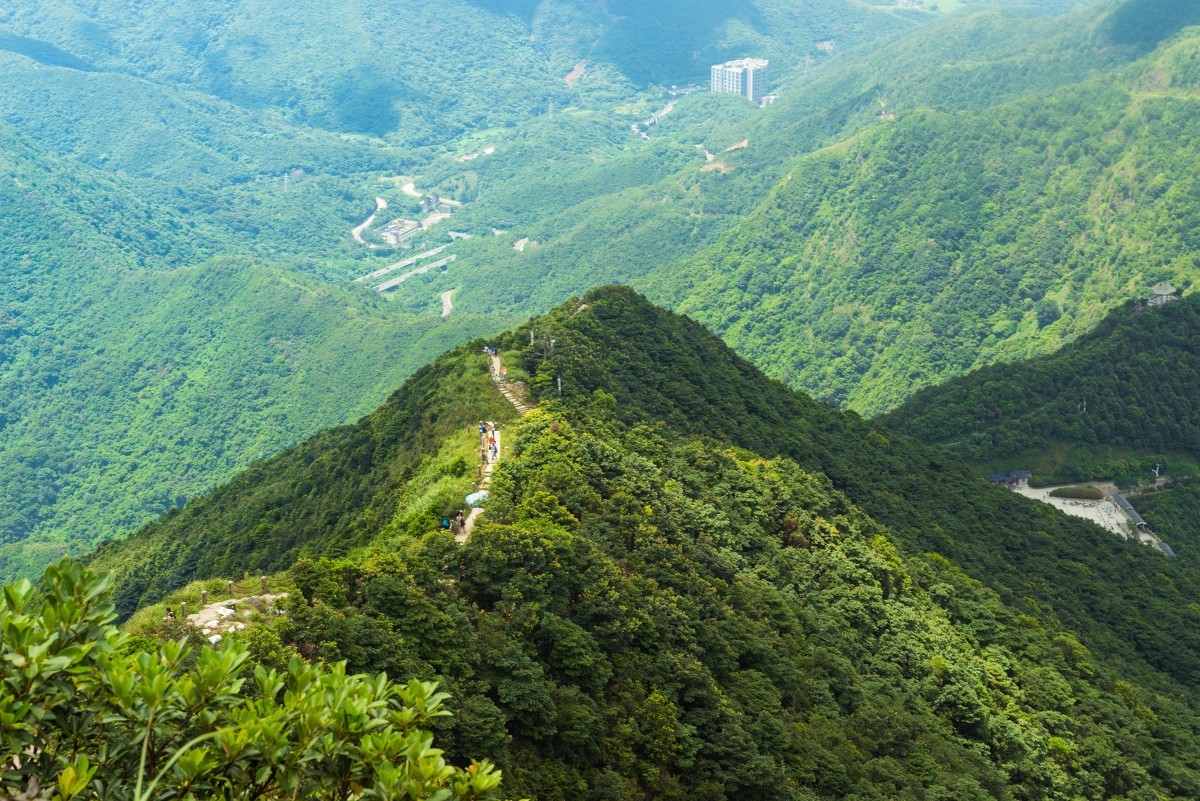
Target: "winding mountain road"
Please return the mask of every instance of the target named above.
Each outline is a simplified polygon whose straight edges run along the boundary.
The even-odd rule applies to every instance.
[[[385,198],[376,196],[376,211],[369,216],[364,222],[357,227],[353,229],[352,234],[354,238],[358,243],[366,245],[372,249],[379,247],[373,244],[369,244],[365,242],[362,235],[373,223],[378,213],[387,208],[388,204]]]
[[[414,276],[426,273],[432,270],[441,268],[453,262],[457,259],[457,255],[452,254],[442,259],[413,269],[396,278],[389,280],[374,287],[378,292],[385,292],[398,286]]]

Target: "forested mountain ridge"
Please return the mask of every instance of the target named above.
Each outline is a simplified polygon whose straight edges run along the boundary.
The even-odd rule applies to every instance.
[[[783,379],[840,405],[877,413],[898,403],[911,391],[986,362],[1045,353],[1099,321],[1106,310],[1130,298],[1144,297],[1160,279],[1187,285],[1195,276],[1195,168],[1200,161],[1193,132],[1200,109],[1200,31],[1173,27],[1150,55],[1070,87],[992,107],[950,112],[921,108],[884,108],[885,119],[866,131],[801,160],[758,210],[700,257],[683,261],[651,283],[651,294],[707,323],[742,353]],[[1195,6],[1175,4],[1177,23],[1200,22]],[[1097,36],[1116,37],[1110,27],[1125,5],[1100,20]]]
[[[248,639],[256,657],[274,665],[292,653],[348,662],[350,670],[439,679],[455,697],[455,717],[438,736],[453,756],[486,756],[501,764],[509,792],[533,798],[1026,798],[1051,794],[1087,798],[1191,797],[1200,789],[1200,755],[1194,748],[1196,681],[1189,623],[1158,604],[1186,604],[1199,590],[1178,563],[984,484],[956,461],[773,383],[693,322],[654,307],[626,288],[597,289],[493,341],[540,407],[520,421],[489,383],[477,340],[418,372],[388,403],[356,426],[327,431],[125,541],[104,545],[92,566],[117,569],[116,589],[126,612],[193,578],[291,566],[284,577],[296,590],[283,616]],[[461,547],[438,523],[470,487],[471,423],[484,415],[504,424],[505,453],[494,475],[485,518]],[[1152,613],[1159,642],[1133,639]],[[138,618],[142,633],[154,632],[160,605]]]
[[[1017,363],[989,366],[916,394],[897,409],[876,419],[884,425],[934,446],[946,448],[974,463],[1043,468],[1042,478],[1074,480],[1123,476],[1128,468],[1111,465],[1106,473],[1104,461],[1092,455],[1108,449],[1136,454],[1174,454],[1200,460],[1200,410],[1196,409],[1200,379],[1195,342],[1200,333],[1200,296],[1193,294],[1159,309],[1131,302],[1079,339],[1051,355]],[[1163,465],[1167,475],[1186,475],[1190,466],[1183,459]]]
[[[566,157],[564,185],[590,185],[591,140],[601,130],[608,153],[628,158],[618,185],[635,186],[663,176],[652,146],[627,131],[638,104],[659,104],[663,89],[645,82],[703,80],[708,60],[768,49],[780,75],[830,36],[846,47],[911,28],[928,15],[881,11],[853,3],[719,4],[598,9],[589,3],[488,3],[344,5],[332,16],[324,3],[238,2],[128,3],[21,0],[0,10],[0,118],[17,130],[4,138],[27,157],[1,227],[10,233],[4,264],[7,374],[0,379],[7,437],[0,447],[1,575],[31,574],[56,555],[118,535],[228,477],[232,469],[370,409],[413,368],[460,340],[513,323],[512,311],[456,297],[448,320],[435,274],[416,278],[421,301],[390,303],[350,281],[401,259],[368,230],[366,244],[351,236],[384,196],[396,217],[426,215],[397,178],[508,138],[542,137],[541,116],[586,122],[551,143]],[[650,35],[668,24],[677,28],[670,47],[646,51],[624,34]],[[538,215],[535,199],[517,194],[518,214]],[[588,63],[570,85],[565,78],[581,60]],[[444,242],[448,222],[425,238]],[[617,64],[650,70],[634,79]],[[522,174],[545,171],[527,159]]]
[[[1028,87],[1047,89],[1126,62],[1154,43],[1096,45],[1096,16],[1081,12],[1069,24],[982,14],[926,28],[929,37],[896,44],[862,60],[848,46],[812,67],[812,76],[783,76],[788,92],[773,109],[759,110],[739,99],[704,94],[685,98],[643,140],[627,125],[661,109],[666,100],[654,93],[635,94],[609,83],[582,87],[578,108],[415,151],[377,137],[326,130],[294,113],[216,98],[117,63],[135,51],[113,44],[112,64],[88,54],[89,69],[43,61],[70,59],[23,43],[1,56],[20,78],[0,89],[4,113],[44,143],[105,170],[119,203],[89,206],[90,189],[79,194],[94,218],[67,225],[73,232],[138,208],[137,216],[107,230],[135,264],[166,271],[187,264],[190,270],[173,275],[127,277],[128,284],[64,283],[34,288],[34,272],[21,279],[38,320],[61,320],[62,331],[41,330],[65,343],[83,331],[136,342],[136,362],[163,366],[178,340],[167,315],[128,314],[136,304],[159,304],[176,316],[194,313],[212,324],[207,356],[191,349],[189,382],[266,372],[267,385],[253,378],[226,393],[248,416],[214,427],[210,433],[237,428],[245,461],[369,409],[410,370],[461,337],[494,331],[603,279],[644,284],[655,299],[676,301],[674,279],[657,280],[753,209],[794,158],[875,122],[881,88],[894,109],[925,102],[953,114],[1017,96]],[[44,531],[50,540],[84,540],[60,524],[96,526],[85,539],[122,533],[106,506],[118,493],[98,485],[81,518],[55,512],[73,466],[95,461],[96,447],[77,436],[94,413],[124,421],[136,441],[143,420],[176,420],[157,434],[196,464],[225,465],[206,450],[217,441],[203,431],[185,440],[172,434],[179,421],[152,399],[108,388],[97,370],[70,380],[79,353],[59,349],[54,387],[26,383],[20,407],[46,409],[38,424],[60,426],[61,445],[80,459],[25,446],[7,471],[23,511],[10,536]],[[419,213],[394,178],[422,164],[430,180],[419,187],[468,200],[451,224],[476,235],[456,245],[454,269],[419,276],[396,291],[393,303],[300,279],[299,297],[329,298],[287,320],[283,298],[294,297],[293,273],[338,283],[391,263],[391,251],[366,249],[348,234],[370,214],[376,195],[386,196],[397,216]],[[150,514],[216,482],[153,472],[164,456],[151,453],[137,460],[141,486],[164,480],[173,488],[115,516],[125,521],[139,508]],[[31,248],[42,265],[82,258],[66,251],[61,224],[47,224]],[[33,12],[6,9],[6,25],[27,37],[51,30],[55,12],[44,3]],[[323,365],[317,385],[337,387],[332,393],[305,393],[294,381],[308,363]],[[89,319],[68,313],[54,294],[67,286],[92,309]],[[25,91],[47,92],[48,107],[63,107],[67,126],[28,101]],[[73,16],[55,36],[76,37],[96,30]],[[187,16],[187,5],[144,24],[174,26]],[[212,282],[199,282],[200,264],[222,257]],[[732,171],[706,170],[705,147]],[[489,142],[499,144],[492,156],[461,162]],[[140,335],[122,330],[122,319],[147,323]],[[445,292],[453,292],[453,315],[441,321]],[[46,399],[69,388],[74,399],[69,405]],[[140,138],[122,135],[125,118],[138,125]],[[238,317],[221,317],[219,305],[230,298]],[[251,354],[282,361],[264,372]],[[200,291],[215,291],[223,300],[206,305]],[[101,108],[87,92],[117,98]],[[103,237],[90,237],[85,248],[104,250]],[[766,15],[760,32],[780,29]],[[888,19],[907,30],[910,17]],[[749,147],[724,151],[748,136]]]

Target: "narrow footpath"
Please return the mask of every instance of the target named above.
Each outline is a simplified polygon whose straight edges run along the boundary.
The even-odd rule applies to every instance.
[[[488,437],[494,437],[496,444],[495,455],[487,460],[483,465],[481,479],[477,490],[484,491],[489,487],[492,473],[504,455],[501,430],[492,423],[488,423],[486,432],[481,432],[481,451],[486,454],[489,448]],[[523,417],[532,410],[506,383],[502,382],[503,368],[499,356],[492,354],[489,358],[489,370],[494,385]],[[471,509],[460,532],[454,536],[459,543],[464,542],[470,537],[477,519],[483,512],[483,508],[478,506]]]

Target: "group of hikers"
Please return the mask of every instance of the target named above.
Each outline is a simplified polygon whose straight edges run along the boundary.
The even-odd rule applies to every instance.
[[[448,530],[457,537],[463,531],[466,523],[466,517],[461,509],[453,519],[449,518],[443,518],[442,527]]]
[[[494,423],[480,421],[479,428],[484,464],[498,459],[499,451],[496,435],[496,427]]]
[[[482,463],[486,466],[490,462],[496,462],[499,458],[499,444],[497,438],[497,428],[495,422],[485,421],[479,421],[478,428],[481,444]],[[465,531],[466,519],[464,512],[460,510],[453,519],[445,516],[442,520],[442,528],[447,529],[456,536]],[[484,354],[490,358],[498,356],[498,350],[492,346],[484,345],[482,349]],[[493,378],[499,383],[507,380],[507,369],[502,369],[497,373],[493,373]]]
[[[507,379],[507,368],[501,368],[498,373],[494,373],[493,376],[497,383],[504,383]],[[496,347],[484,345],[483,348],[483,353],[490,357],[495,357],[499,355]]]

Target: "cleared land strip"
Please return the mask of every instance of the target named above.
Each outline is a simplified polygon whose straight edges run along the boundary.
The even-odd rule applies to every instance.
[[[456,260],[457,256],[453,254],[447,257],[414,269],[409,271],[398,277],[375,286],[375,289],[380,292],[385,292],[398,286],[414,275],[422,274],[444,266]]]

